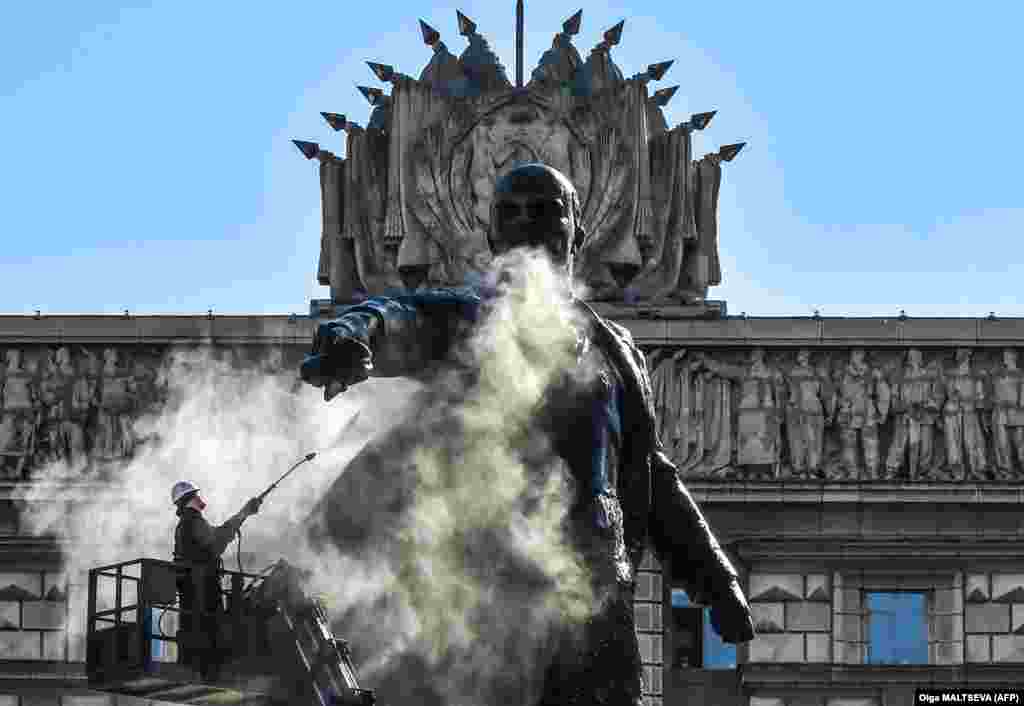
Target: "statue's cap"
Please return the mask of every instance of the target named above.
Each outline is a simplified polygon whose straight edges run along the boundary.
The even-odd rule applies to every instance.
[[[518,165],[497,180],[495,187],[495,195],[511,193],[530,193],[563,196],[575,194],[575,189],[569,179],[559,171],[548,165],[537,162],[532,162]]]

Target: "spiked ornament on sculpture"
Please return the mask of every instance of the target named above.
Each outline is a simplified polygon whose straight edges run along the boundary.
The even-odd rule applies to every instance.
[[[441,36],[439,32],[421,19],[420,18],[419,23],[423,40],[426,45],[432,47],[439,41]]]
[[[718,154],[724,162],[729,162],[733,160],[743,148],[746,143],[744,142],[722,146],[719,150]]]
[[[363,86],[357,86],[357,87],[371,105],[379,105],[384,97],[384,92],[380,89]]]
[[[607,46],[615,46],[619,44],[622,34],[624,26],[624,20],[622,20],[604,33],[603,38]]]
[[[667,71],[673,64],[674,60],[666,61],[649,65],[647,69],[647,74],[652,81],[660,81],[664,76]]]
[[[571,17],[563,23],[563,33],[574,37],[580,30],[583,11],[582,8]]]
[[[477,26],[474,22],[464,15],[461,11],[457,10],[457,16],[460,34],[463,36],[468,36],[476,32]]]
[[[298,148],[307,159],[312,159],[316,158],[320,151],[318,143],[298,140],[292,140],[293,144]]]
[[[651,100],[660,107],[667,105],[679,88],[679,85],[675,85],[667,88],[660,89],[651,96]]]
[[[367,61],[367,64],[381,82],[389,82],[394,78],[395,74],[393,66]]]
[[[718,111],[710,111],[692,115],[688,123],[692,130],[702,130],[706,128]]]
[[[345,116],[340,114],[327,112],[321,112],[320,114],[322,115],[331,128],[337,131],[345,130],[349,124]]]

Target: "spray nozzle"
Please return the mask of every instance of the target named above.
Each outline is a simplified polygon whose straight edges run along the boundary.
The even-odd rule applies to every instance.
[[[310,452],[305,456],[305,460],[307,461],[311,461],[312,459],[316,457],[317,453],[315,452]]]

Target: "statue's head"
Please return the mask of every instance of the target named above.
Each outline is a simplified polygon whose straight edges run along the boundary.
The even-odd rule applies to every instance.
[[[1012,368],[1016,367],[1018,359],[1018,355],[1016,349],[1012,348],[1005,348],[1003,351],[1003,358],[1005,366]]]
[[[969,363],[971,361],[972,353],[969,348],[957,348],[955,352],[955,359],[957,363],[961,365]]]
[[[516,167],[497,180],[492,202],[488,241],[494,256],[522,247],[544,249],[555,265],[565,266],[571,276],[574,256],[584,242],[585,234],[580,222],[581,209],[577,193],[569,179],[556,169],[542,163],[528,163]]]
[[[811,354],[809,349],[805,348],[802,348],[798,350],[796,358],[797,362],[800,366],[807,366],[809,363]]]
[[[920,367],[923,359],[921,351],[915,348],[912,348],[907,351],[907,362],[913,367]]]
[[[62,368],[70,367],[71,359],[70,352],[68,348],[61,346],[53,354],[52,360],[55,367]]]

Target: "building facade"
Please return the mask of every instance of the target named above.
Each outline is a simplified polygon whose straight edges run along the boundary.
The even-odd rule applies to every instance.
[[[564,171],[579,188],[588,238],[580,268],[598,310],[629,328],[647,356],[656,394],[661,438],[740,573],[754,612],[758,636],[739,648],[722,645],[708,625],[707,610],[662,578],[663,570],[649,554],[638,573],[635,612],[650,705],[698,703],[768,706],[909,704],[914,688],[931,685],[1024,686],[1024,523],[1018,511],[1024,492],[1024,375],[1017,362],[1024,339],[1024,319],[776,318],[728,316],[724,303],[706,300],[708,288],[720,283],[716,203],[723,165],[737,155],[742,142],[695,159],[690,135],[709,126],[711,111],[670,129],[661,110],[677,88],[648,91],[669,69],[667,61],[626,79],[610,57],[624,30],[618,23],[584,60],[571,43],[582,22],[580,12],[568,19],[524,86],[520,53],[514,85],[470,18],[458,13],[459,31],[469,44],[460,57],[450,53],[437,30],[422,24],[423,39],[434,53],[417,79],[377,63],[370,67],[392,90],[361,88],[374,109],[365,128],[331,112],[323,117],[347,136],[344,159],[312,142],[295,142],[306,157],[320,162],[324,233],[317,277],[332,293],[303,316],[0,316],[0,683],[0,704],[115,703],[84,688],[82,641],[74,637],[68,608],[84,577],[64,577],[58,540],[28,535],[18,523],[26,502],[46,502],[46,482],[89,492],[148,443],[135,421],[167,403],[165,364],[173,349],[202,349],[242,367],[295,371],[317,323],[346,304],[385,290],[463,282],[487,259],[488,190],[502,171],[522,161],[542,160]],[[66,468],[66,477],[39,479],[38,468]]]

